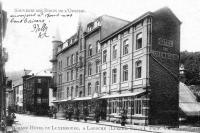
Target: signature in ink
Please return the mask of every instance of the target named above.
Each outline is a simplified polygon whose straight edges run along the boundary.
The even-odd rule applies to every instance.
[[[36,32],[34,33],[38,34],[38,38],[50,37],[47,35],[47,30],[48,28],[46,23],[41,24],[43,25],[35,24],[33,24],[33,30],[30,32]]]

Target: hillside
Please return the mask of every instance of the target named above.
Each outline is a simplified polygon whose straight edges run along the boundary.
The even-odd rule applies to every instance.
[[[180,64],[184,64],[184,66],[186,70],[186,83],[187,85],[191,85],[200,84],[200,52],[193,52],[183,51],[182,53],[181,51],[180,58]]]

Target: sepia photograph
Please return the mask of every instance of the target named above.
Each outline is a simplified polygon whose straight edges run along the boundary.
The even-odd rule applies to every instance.
[[[145,133],[149,132],[156,133],[196,133],[200,132],[200,38],[200,28],[198,28],[200,21],[200,0],[99,0],[1,0],[0,3],[0,121],[0,133],[112,133]]]

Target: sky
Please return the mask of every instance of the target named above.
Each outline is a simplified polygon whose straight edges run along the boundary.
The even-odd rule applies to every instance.
[[[199,24],[200,20],[200,0],[16,0],[2,0],[3,5],[3,9],[8,12],[8,22],[6,35],[3,42],[4,47],[6,47],[9,55],[9,59],[6,65],[6,71],[15,71],[24,69],[37,70],[39,71],[47,68],[51,68],[51,64],[49,61],[52,55],[52,37],[59,31],[62,41],[64,41],[69,37],[75,33],[77,28],[78,23],[78,19],[79,13],[73,13],[71,17],[59,17],[49,18],[45,21],[48,28],[47,35],[49,37],[39,38],[37,33],[32,32],[34,24],[15,23],[11,23],[11,15],[16,14],[21,14],[15,10],[24,9],[57,9],[68,10],[66,9],[81,10],[99,16],[105,14],[116,17],[131,21],[148,11],[154,11],[158,9],[166,6],[170,8],[179,19],[182,22],[181,27],[181,51],[187,50],[193,52],[200,51],[200,36],[199,38],[200,32]]]

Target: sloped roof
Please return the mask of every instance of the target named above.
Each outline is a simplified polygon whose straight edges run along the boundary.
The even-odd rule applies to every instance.
[[[12,85],[13,87],[18,86],[23,84],[23,79],[21,78],[17,79],[12,81]]]
[[[180,108],[186,115],[191,116],[199,116],[200,114],[200,104],[198,101],[197,103],[196,97],[193,93],[184,83],[180,82],[179,85],[179,106]]]
[[[43,70],[38,72],[38,71],[33,70],[29,73],[28,74],[28,75],[37,76],[50,76],[51,78],[52,74],[50,70]]]

